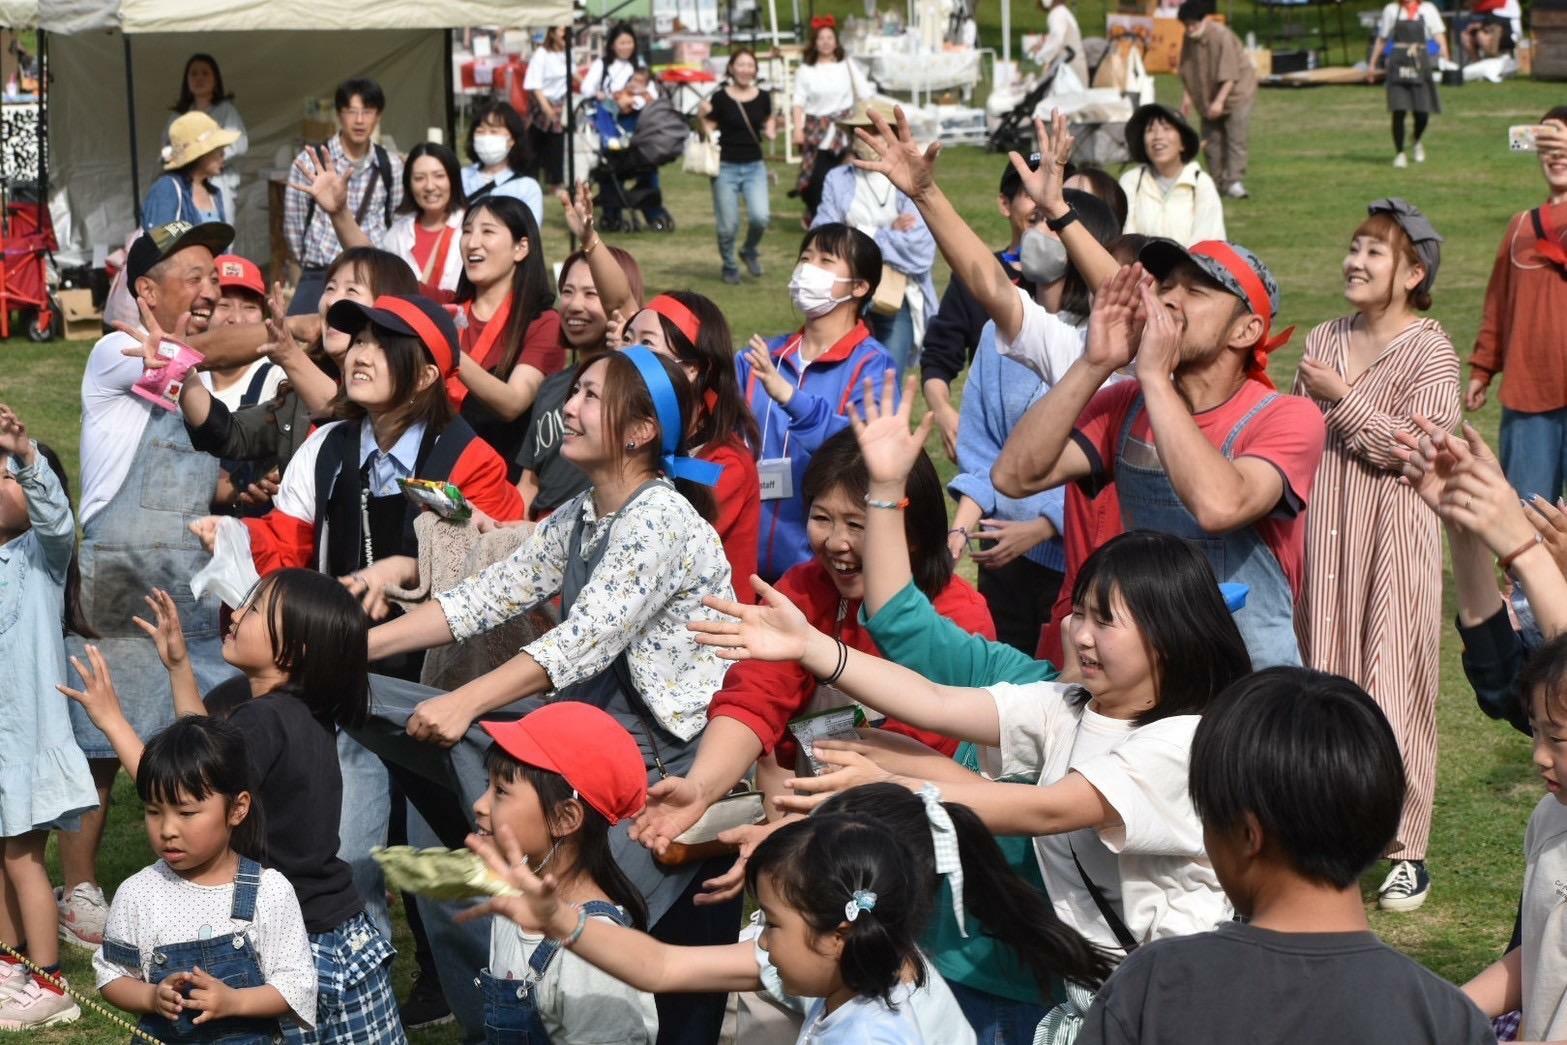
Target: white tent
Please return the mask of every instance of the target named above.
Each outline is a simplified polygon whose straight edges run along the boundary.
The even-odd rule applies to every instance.
[[[160,151],[185,62],[195,51],[213,55],[249,131],[249,151],[231,165],[240,175],[236,248],[259,262],[266,261],[269,241],[266,171],[287,165],[303,132],[308,100],[331,97],[336,84],[349,76],[369,76],[381,83],[387,98],[381,132],[404,151],[447,123],[451,63],[446,30],[474,26],[510,28],[570,23],[571,0],[380,0],[372,4],[340,0],[139,0],[0,0],[0,20],[47,30],[51,80],[48,99],[51,191],[67,191],[72,217],[63,247],[70,253],[117,248],[134,227],[134,205],[161,171]],[[137,185],[132,185],[131,128],[135,128]]]

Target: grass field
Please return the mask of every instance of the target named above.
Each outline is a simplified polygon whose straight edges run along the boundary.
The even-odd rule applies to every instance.
[[[1478,327],[1481,298],[1496,244],[1510,214],[1540,201],[1541,181],[1534,161],[1507,154],[1505,126],[1534,120],[1561,96],[1552,85],[1521,82],[1448,91],[1427,140],[1431,162],[1405,171],[1392,170],[1382,92],[1365,87],[1263,92],[1253,122],[1252,198],[1226,207],[1232,239],[1256,250],[1272,267],[1284,291],[1282,320],[1301,328],[1293,343],[1273,359],[1273,377],[1287,387],[1309,327],[1344,312],[1337,266],[1348,237],[1370,199],[1397,193],[1418,202],[1447,238],[1434,312],[1465,355]],[[1524,823],[1540,792],[1524,739],[1479,714],[1460,670],[1458,638],[1449,631],[1443,647],[1440,772],[1430,858],[1435,884],[1431,900],[1418,914],[1372,917],[1374,927],[1390,942],[1450,979],[1463,980],[1498,955],[1510,931],[1523,869],[1520,853]],[[774,333],[797,325],[784,287],[798,240],[798,208],[783,196],[793,172],[779,165],[773,229],[763,246],[767,277],[735,288],[720,284],[708,187],[669,168],[665,189],[680,231],[613,238],[637,253],[652,289],[688,288],[708,294],[724,306],[739,344],[755,332]],[[75,475],[79,421],[78,386],[88,344],[36,346],[14,340],[0,345],[0,400],[15,407],[40,438],[56,444]],[[977,231],[993,242],[1005,233],[992,201],[1002,161],[975,149],[954,149],[942,156],[942,182]],[[111,887],[151,860],[132,792],[122,776],[101,863],[102,880]],[[125,1035],[90,1015],[74,1026],[29,1037],[43,1044],[121,1042]],[[545,239],[552,260],[564,254],[564,225],[552,209]],[[90,991],[91,974],[84,954],[70,952],[66,973]],[[449,1030],[416,1038],[428,1042],[456,1041]],[[1493,406],[1479,418],[1485,432],[1495,433]],[[1164,98],[1179,97],[1173,82],[1160,83]],[[1379,868],[1366,881],[1369,897],[1382,872]],[[407,977],[407,958],[399,961],[399,976]]]

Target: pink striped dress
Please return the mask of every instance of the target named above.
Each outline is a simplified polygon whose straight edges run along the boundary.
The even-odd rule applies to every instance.
[[[1352,679],[1370,693],[1390,720],[1405,760],[1407,796],[1394,851],[1395,858],[1421,860],[1426,856],[1435,786],[1440,637],[1442,626],[1442,549],[1439,520],[1400,479],[1394,432],[1416,430],[1411,417],[1421,414],[1443,429],[1454,430],[1459,418],[1459,361],[1446,331],[1432,319],[1419,319],[1394,336],[1336,405],[1323,404],[1327,438],[1307,514],[1305,578],[1296,619],[1306,665]],[[1353,317],[1342,317],[1317,326],[1308,337],[1305,356],[1327,363],[1345,378]],[[1294,392],[1307,394],[1297,375]]]

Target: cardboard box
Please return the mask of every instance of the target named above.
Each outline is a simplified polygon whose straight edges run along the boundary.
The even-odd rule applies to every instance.
[[[1145,65],[1149,74],[1174,73],[1178,70],[1185,36],[1184,27],[1178,19],[1168,18],[1155,18],[1153,38],[1145,54]]]
[[[1247,52],[1259,79],[1265,79],[1272,74],[1273,54],[1269,48],[1258,48]]]
[[[71,340],[95,340],[102,335],[102,313],[93,305],[92,292],[89,288],[60,289],[55,296],[61,308],[65,339]]]

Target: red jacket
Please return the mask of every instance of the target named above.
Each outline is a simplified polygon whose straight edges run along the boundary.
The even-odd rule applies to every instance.
[[[775,751],[781,765],[790,766],[797,750],[786,724],[807,708],[818,683],[798,662],[735,662],[726,676],[724,687],[709,703],[708,717],[732,717],[754,731],[766,751]],[[860,601],[842,600],[825,568],[814,558],[785,572],[775,587],[799,607],[813,626],[838,637],[851,648],[880,657],[880,651],[859,621]],[[995,630],[987,604],[975,589],[956,575],[933,602],[935,609],[966,631],[995,640]],[[949,756],[956,751],[959,741],[888,719],[884,727],[915,739]]]
[[[714,442],[697,453],[698,458],[723,465],[723,470],[713,493],[717,507],[717,515],[713,525],[719,536],[732,571],[732,582],[738,600],[748,604],[757,600],[749,579],[757,570],[759,530],[761,508],[759,478],[755,460],[749,448],[740,440],[728,439]]]

